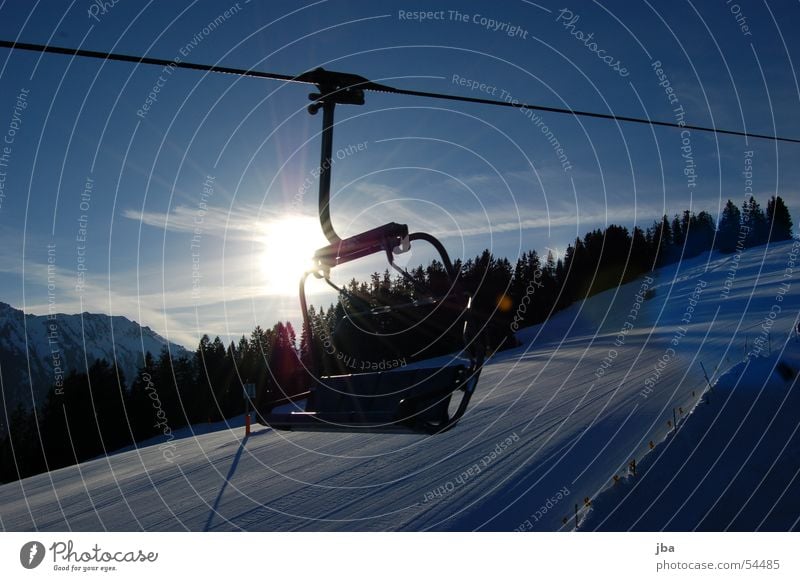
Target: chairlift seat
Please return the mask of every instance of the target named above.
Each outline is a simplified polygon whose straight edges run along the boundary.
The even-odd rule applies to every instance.
[[[377,432],[434,432],[446,426],[449,420],[448,410],[452,394],[460,388],[468,389],[471,380],[466,366],[460,364],[439,368],[428,368],[322,377],[310,391],[305,411],[269,414],[268,425],[280,430]]]

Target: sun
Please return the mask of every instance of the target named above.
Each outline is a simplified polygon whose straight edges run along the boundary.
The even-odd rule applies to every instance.
[[[311,265],[314,251],[326,244],[318,221],[309,217],[288,215],[264,224],[263,249],[260,260],[264,280],[265,290],[268,294],[297,295],[300,277]]]

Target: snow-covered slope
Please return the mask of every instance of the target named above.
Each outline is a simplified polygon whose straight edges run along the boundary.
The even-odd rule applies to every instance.
[[[791,389],[800,368],[800,343],[791,341],[783,353],[776,352],[769,356],[752,357],[736,365],[719,379],[704,400],[669,437],[647,454],[637,468],[636,477],[631,475],[598,497],[581,528],[585,530],[739,530],[789,530],[797,528],[800,511],[800,389]]]
[[[19,402],[28,409],[41,404],[45,395],[60,373],[63,377],[71,370],[83,370],[97,359],[104,359],[121,367],[128,383],[132,382],[143,361],[144,354],[149,351],[156,358],[168,341],[150,329],[124,317],[88,313],[69,315],[59,313],[51,316],[26,314],[0,301],[0,369],[2,373],[4,402],[10,412]],[[182,346],[171,343],[168,349],[177,357],[188,354]],[[31,395],[31,382],[34,389],[35,403]]]
[[[666,438],[673,415],[686,415],[701,398],[706,385],[701,361],[712,382],[742,360],[777,300],[781,283],[797,284],[794,271],[784,279],[790,255],[799,248],[791,242],[751,249],[741,255],[701,257],[658,271],[650,283],[643,278],[570,307],[544,324],[519,333],[524,346],[500,353],[486,365],[471,408],[456,429],[438,436],[277,433],[260,427],[246,440],[241,425],[146,446],[0,487],[0,522],[6,530],[232,530],[559,530],[573,527],[574,507],[610,488],[613,476],[625,472],[631,458],[642,458],[651,446]],[[796,324],[800,292],[784,293],[764,349],[780,350]],[[750,508],[765,515],[769,508],[755,501]]]

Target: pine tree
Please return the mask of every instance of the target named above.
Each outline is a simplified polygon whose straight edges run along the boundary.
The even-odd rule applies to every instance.
[[[645,272],[649,271],[652,265],[649,260],[648,243],[644,233],[640,227],[634,226],[631,244],[630,262],[628,267],[627,276],[629,279]]]
[[[650,239],[651,247],[650,251],[653,258],[654,267],[666,264],[673,260],[672,245],[673,247],[673,236],[671,227],[668,219],[665,213],[660,222],[656,221],[650,229]]]
[[[745,247],[754,247],[766,243],[768,236],[768,227],[767,220],[762,209],[752,195],[748,200],[746,200],[742,206],[748,210],[742,212],[742,225],[747,227],[745,239]]]
[[[687,248],[686,257],[692,257],[708,251],[712,248],[716,230],[713,218],[709,213],[702,211],[695,216],[693,213],[690,219],[689,234],[687,240]]]
[[[275,339],[268,363],[269,375],[268,383],[271,384],[271,392],[276,395],[275,399],[292,396],[298,392],[297,383],[299,376],[300,364],[295,343],[295,336],[291,324],[279,322],[274,326],[274,333]]]
[[[736,249],[741,223],[741,213],[738,207],[729,199],[726,204],[719,221],[717,242],[719,250],[724,253],[733,253]]]
[[[309,325],[302,324],[299,351],[299,356],[303,367],[309,370],[314,370],[316,367],[314,359],[314,346],[312,345],[313,337],[313,327],[319,327],[317,320],[317,315],[313,305],[308,307],[308,313]]]
[[[153,377],[156,373],[154,361],[151,353],[147,352],[144,359],[144,364],[139,370],[130,390],[129,421],[135,440],[140,441],[155,435],[154,420],[154,406],[149,394],[154,388]]]
[[[34,411],[25,409],[20,403],[11,413],[7,434],[0,446],[0,481],[7,482],[42,472],[48,467],[53,469],[74,463],[69,448],[69,440],[63,437],[59,442],[58,450],[46,445],[51,439],[45,431],[44,413],[39,423],[45,438],[45,449],[41,446],[37,429],[37,418]],[[53,415],[63,423],[62,407],[53,405]],[[50,389],[47,401],[53,402],[54,388]]]
[[[205,421],[216,421],[220,419],[219,406],[219,393],[217,389],[217,375],[221,361],[221,355],[224,355],[224,347],[221,354],[217,351],[222,345],[218,336],[213,343],[207,334],[204,334],[200,341],[196,352],[197,370],[198,377],[197,381],[198,389],[201,394],[201,398],[205,405]],[[160,379],[161,364],[159,365],[158,374]]]
[[[579,300],[584,297],[588,286],[585,278],[591,271],[587,270],[591,267],[583,242],[580,238],[576,238],[574,246],[569,245],[565,253],[564,263],[566,272],[563,284],[563,291],[566,296],[569,303]]]
[[[682,214],[680,223],[681,227],[681,232],[682,240],[685,242],[688,238],[690,234],[690,230],[694,216],[694,213],[689,210],[684,210],[683,214]]]
[[[172,359],[172,367],[182,409],[180,414],[171,420],[171,426],[175,429],[187,424],[194,424],[204,421],[204,412],[207,407],[202,398],[202,391],[196,383],[197,371],[196,360],[192,357],[181,356]]]
[[[682,222],[677,213],[675,214],[671,224],[672,240],[672,244],[676,249],[679,255],[683,249],[686,231],[684,230]]]
[[[224,418],[229,418],[244,413],[244,400],[243,381],[237,372],[237,362],[240,357],[235,344],[232,340],[226,350],[223,362],[222,374],[220,380],[223,386],[222,412]]]
[[[772,196],[768,202],[766,216],[768,224],[769,236],[769,241],[778,241],[787,240],[792,238],[792,227],[793,225],[789,211],[783,200],[780,196]]]

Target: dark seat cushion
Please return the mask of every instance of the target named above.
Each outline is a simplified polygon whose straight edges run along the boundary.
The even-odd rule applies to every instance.
[[[399,409],[402,402],[426,402],[449,401],[448,396],[456,389],[466,369],[461,365],[439,368],[428,368],[364,374],[345,375],[322,378],[321,383],[312,389],[312,394],[307,410],[323,413],[354,412],[359,413],[382,412],[393,412]]]

